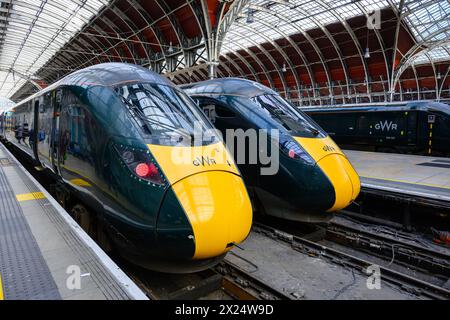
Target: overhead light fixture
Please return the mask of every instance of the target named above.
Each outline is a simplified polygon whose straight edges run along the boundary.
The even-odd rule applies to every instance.
[[[174,49],[173,48],[172,42],[171,41],[168,49],[169,54],[170,53],[173,53]]]
[[[248,8],[247,13],[246,23],[249,24],[254,22],[254,15],[252,10],[250,8],[249,10]]]
[[[281,70],[283,73],[287,71],[286,65],[284,62],[283,65],[281,69]]]
[[[437,77],[435,78],[440,79],[441,79],[441,74],[438,70]]]
[[[370,51],[368,47],[367,46],[365,50],[364,57],[365,59],[369,59],[370,57]]]

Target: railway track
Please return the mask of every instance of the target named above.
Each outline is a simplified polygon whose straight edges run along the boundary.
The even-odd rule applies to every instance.
[[[255,223],[253,231],[289,245],[295,250],[313,256],[319,256],[363,273],[368,266],[374,264],[370,260],[320,243],[321,240],[325,239],[386,260],[394,262],[408,268],[430,273],[438,277],[444,283],[449,282],[450,272],[450,255],[406,241],[407,237],[402,237],[402,233],[396,232],[397,238],[388,236],[363,228],[367,223],[358,223],[356,227],[334,221],[327,228],[323,228],[314,233],[306,233],[299,231],[297,225],[282,223],[289,226],[288,231],[283,228],[278,228],[277,223]],[[229,261],[225,260],[213,269],[198,273],[187,275],[170,275],[138,270],[126,265],[123,268],[129,275],[146,293],[150,299],[223,299],[254,300],[265,299],[269,300],[288,299],[296,299],[296,297],[278,290],[269,284],[262,281],[243,269]],[[388,266],[380,266],[382,280],[392,284],[416,295],[434,299],[450,299],[450,294],[448,288],[428,282],[398,271]]]
[[[346,266],[364,273],[367,268],[374,264],[373,262],[325,245],[292,234],[261,223],[255,223],[253,230],[266,236],[289,245],[292,249],[311,256],[327,259],[334,263]],[[379,265],[381,280],[389,283],[411,293],[428,298],[435,299],[450,299],[450,290],[397,271],[389,267]]]
[[[381,233],[379,226],[374,226],[364,227],[363,225],[353,226],[336,221],[332,221],[326,230],[326,238],[343,245],[350,246],[356,249],[387,260],[390,264],[395,263],[414,270],[428,273],[440,279],[445,283],[450,277],[450,250],[446,252],[433,247],[429,248],[425,247],[422,240],[419,245],[413,242],[417,240],[401,232],[393,232],[390,234]]]
[[[183,274],[173,275],[150,272],[146,270],[141,270],[137,271],[128,265],[128,274],[150,299],[155,300],[215,299],[230,300],[289,300],[294,298],[274,288],[253,276],[239,267],[225,260],[218,265],[211,269],[193,274]]]

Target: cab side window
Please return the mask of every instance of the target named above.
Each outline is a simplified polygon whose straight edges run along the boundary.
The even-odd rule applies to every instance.
[[[213,123],[215,123],[216,117],[216,106],[213,104],[204,104],[206,105],[202,105],[201,108],[204,113],[209,120]]]
[[[215,123],[217,118],[235,118],[236,116],[235,112],[234,112],[227,107],[210,100],[205,100],[197,99],[199,100],[195,100],[202,110],[212,123]]]
[[[233,111],[228,108],[221,105],[216,105],[215,108],[215,112],[217,117],[226,118],[232,118],[236,117],[236,115]]]

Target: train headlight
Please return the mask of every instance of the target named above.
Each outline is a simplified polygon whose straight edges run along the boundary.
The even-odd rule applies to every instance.
[[[157,166],[152,159],[148,150],[139,149],[123,145],[114,145],[115,148],[119,156],[123,166],[128,168],[131,172],[132,176],[137,179],[158,185],[164,185],[165,183],[164,179]]]
[[[287,135],[280,135],[280,140],[279,142],[280,150],[289,157],[293,159],[300,160],[301,160],[311,165],[315,163],[314,159],[300,146],[298,142],[294,140],[291,136]]]

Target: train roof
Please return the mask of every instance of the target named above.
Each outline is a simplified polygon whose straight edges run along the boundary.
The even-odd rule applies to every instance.
[[[259,83],[249,80],[238,78],[217,78],[215,79],[189,84],[180,86],[187,94],[195,96],[196,95],[231,95],[242,96],[250,98],[265,94],[277,94],[275,91]]]
[[[146,68],[136,65],[124,63],[102,63],[85,68],[69,75],[62,79],[60,84],[75,85],[83,85],[90,84],[94,85],[113,86],[123,83],[132,82],[146,82],[174,86],[176,86],[166,78]]]
[[[409,111],[413,110],[434,111],[441,111],[450,115],[450,108],[447,104],[431,101],[409,101],[407,102],[381,103],[373,104],[365,104],[334,106],[310,107],[300,107],[301,110],[307,112],[325,112],[336,111],[340,112],[359,111]]]
[[[175,87],[173,83],[163,76],[143,67],[131,64],[123,63],[102,63],[85,68],[74,72],[68,75],[46,88],[23,100],[16,105],[17,106],[32,99],[41,95],[46,92],[53,90],[60,86],[70,85],[75,86],[109,86],[109,87],[121,84],[130,83],[143,82],[159,84]],[[11,107],[9,110],[13,109],[15,107]]]

